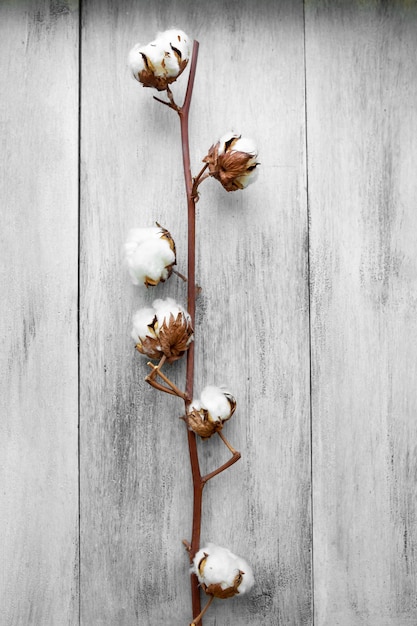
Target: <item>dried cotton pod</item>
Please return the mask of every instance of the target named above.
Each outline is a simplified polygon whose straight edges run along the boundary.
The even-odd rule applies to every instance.
[[[193,339],[193,330],[189,313],[171,298],[154,300],[152,307],[140,309],[133,315],[133,329],[131,334],[136,343],[136,349],[142,354],[152,359],[160,359],[165,356],[168,364],[180,358],[188,349]]]
[[[210,174],[220,182],[227,191],[234,191],[239,189],[243,189],[256,180],[258,172],[256,168],[259,164],[257,161],[257,149],[253,141],[232,132],[229,132],[219,139],[217,143],[211,147],[207,155],[202,161],[208,164]]]
[[[142,228],[135,228],[130,230],[125,245],[125,254],[128,270],[133,284],[138,285],[143,284],[147,287],[156,285],[160,282],[164,282],[171,274],[176,261],[176,253],[174,240],[168,230],[164,229],[157,224],[156,227]]]
[[[249,591],[254,586],[254,578],[252,569],[244,559],[234,554],[228,549],[209,543],[207,546],[199,550],[194,557],[191,571],[195,573],[203,590],[209,595],[224,599],[232,597],[235,595],[242,595]]]
[[[212,386],[206,386],[201,393],[199,399],[193,399],[190,405],[190,410],[183,418],[189,428],[205,440],[222,429],[224,422],[231,418],[236,408],[236,400],[227,390],[224,386],[220,387]]]
[[[184,70],[189,60],[191,48],[189,37],[181,30],[175,29],[171,29],[157,34],[155,40],[146,45],[136,44],[129,53],[128,58],[128,64],[135,79],[142,83],[143,87],[152,87],[160,91],[166,90],[170,83],[174,82]]]

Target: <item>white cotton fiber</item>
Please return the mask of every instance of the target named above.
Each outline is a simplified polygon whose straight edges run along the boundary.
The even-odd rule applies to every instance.
[[[140,340],[144,340],[146,336],[152,336],[149,326],[153,321],[155,317],[155,312],[153,308],[147,307],[136,311],[132,318],[133,328],[131,335],[137,344]]]
[[[254,578],[252,569],[249,565],[246,560],[234,554],[228,549],[209,543],[207,546],[199,550],[194,557],[192,570],[197,576],[200,583],[204,583],[207,586],[212,585],[220,585],[223,590],[233,586],[237,575],[243,571],[242,580],[238,588],[238,594],[242,595],[251,589],[254,583]]]
[[[214,386],[206,386],[203,390],[200,395],[201,408],[206,409],[209,413],[210,421],[216,422],[219,421],[224,421],[230,417],[231,407],[230,403],[225,394],[225,388]]]
[[[156,284],[167,279],[169,275],[169,269],[176,261],[175,253],[170,244],[169,240],[163,236],[164,232],[160,227],[151,227],[149,228],[135,228],[130,230],[125,245],[125,256],[128,269],[133,284],[138,285],[147,285],[149,281],[154,281]]]

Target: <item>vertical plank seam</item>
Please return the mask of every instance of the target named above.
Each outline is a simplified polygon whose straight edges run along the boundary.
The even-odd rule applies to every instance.
[[[308,299],[308,315],[309,371],[309,408],[310,430],[310,508],[311,530],[311,598],[312,620],[312,626],[314,626],[315,620],[315,591],[314,568],[314,517],[313,470],[313,420],[312,397],[312,340],[311,307],[311,276],[310,253],[310,232],[311,216],[309,198],[309,178],[308,155],[308,122],[307,99],[307,63],[306,40],[306,8],[305,4],[306,0],[303,0],[303,29],[304,63],[304,98],[305,128],[305,172],[307,221],[307,277]]]
[[[78,625],[81,626],[81,435],[80,431],[81,421],[81,400],[80,396],[81,388],[81,364],[80,341],[81,337],[80,326],[81,284],[81,114],[82,90],[82,0],[79,0],[78,7],[78,273],[77,296],[77,327],[78,379]]]

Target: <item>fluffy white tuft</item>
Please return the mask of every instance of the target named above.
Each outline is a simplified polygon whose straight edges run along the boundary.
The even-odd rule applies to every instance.
[[[235,179],[241,184],[243,188],[245,188],[250,184],[251,184],[257,180],[259,172],[257,167],[254,169],[240,176]]]
[[[215,584],[220,584],[221,588],[224,589],[233,586],[235,578],[239,571],[243,572],[242,581],[238,588],[239,596],[249,591],[254,586],[254,577],[252,569],[249,565],[246,560],[234,554],[228,549],[210,543],[197,552],[193,560],[192,571],[197,575],[199,582],[206,585]],[[205,562],[201,573],[199,570],[199,565],[204,558]]]
[[[139,42],[129,51],[127,62],[130,69],[134,78],[139,81],[139,73],[145,69],[145,64],[142,56],[141,51],[143,47]]]
[[[180,52],[181,58],[183,60],[188,60],[190,56],[191,52],[191,42],[189,38],[184,31],[177,29],[173,28],[159,33],[157,35],[157,39],[162,41],[169,46],[170,49],[174,48]]]
[[[225,394],[228,392],[225,387],[219,387],[210,385],[204,388],[200,395],[200,408],[206,409],[208,412],[210,421],[214,422],[225,421],[230,417],[231,410],[231,406]]]
[[[146,279],[148,278],[158,282],[161,280],[166,280],[168,273],[167,267],[175,263],[175,255],[167,239],[161,238],[162,230],[157,227],[151,227],[149,228],[136,228],[130,230],[125,245],[125,251],[126,261],[130,276],[134,285],[146,284]]]
[[[155,77],[176,78],[184,67],[183,62],[188,62],[191,51],[191,43],[189,38],[182,30],[176,29],[171,29],[161,32],[159,32],[154,40],[145,45],[137,44],[132,48],[128,55],[128,65],[134,77],[140,82],[139,74],[143,71],[149,69]],[[145,62],[142,55],[145,55],[147,62]]]
[[[256,162],[256,158],[258,153],[257,148],[253,140],[246,137],[243,137],[237,133],[230,131],[224,134],[219,140],[219,149],[218,151],[219,155],[223,154],[226,148],[226,144],[233,139],[237,139],[230,150],[232,152],[243,152],[249,155],[253,156],[254,160],[253,164],[257,163]]]
[[[144,340],[146,336],[152,337],[153,334],[148,326],[153,322],[155,315],[155,309],[148,307],[147,308],[143,308],[135,312],[132,319],[133,325],[133,329],[131,335],[135,342],[139,343],[140,340]]]
[[[191,322],[191,318],[188,312],[172,298],[158,299],[153,301],[152,306],[140,309],[133,316],[133,329],[131,335],[134,340],[138,343],[138,339],[144,340],[146,336],[151,337],[158,337],[160,329],[165,319],[169,323],[172,314],[175,320],[180,312],[183,314],[183,320],[186,322]],[[149,327],[153,322],[156,315],[157,323],[154,330]]]
[[[164,299],[157,299],[153,302],[153,306],[158,319],[159,326],[163,326],[162,325],[165,319],[168,324],[172,315],[175,320],[180,312],[182,313],[184,322],[185,321],[191,322],[191,318],[189,314],[182,305],[178,304],[173,298],[168,298]]]
[[[199,411],[204,407],[202,407],[200,399],[196,398],[192,400],[191,405],[190,404],[191,409],[195,409],[195,410]]]
[[[255,158],[257,155],[257,148],[253,140],[245,137],[240,137],[236,142],[233,147],[233,151],[237,151],[246,153],[254,156]]]
[[[219,146],[218,154],[220,155],[224,153],[225,151],[225,144],[235,138],[239,138],[239,134],[236,133],[232,131],[230,131],[226,133],[218,140]]]

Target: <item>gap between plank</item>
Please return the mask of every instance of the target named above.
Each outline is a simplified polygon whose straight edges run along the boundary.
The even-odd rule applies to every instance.
[[[314,510],[313,506],[314,502],[313,487],[313,420],[312,397],[312,340],[311,307],[311,276],[310,253],[310,227],[311,219],[309,197],[309,178],[308,155],[308,123],[307,100],[307,64],[306,41],[306,0],[303,0],[303,36],[304,58],[304,101],[305,123],[305,169],[306,191],[307,225],[307,269],[308,291],[308,315],[309,371],[309,407],[310,429],[310,482],[311,536],[311,596],[312,626],[314,626],[315,620],[315,595],[314,572]]]

